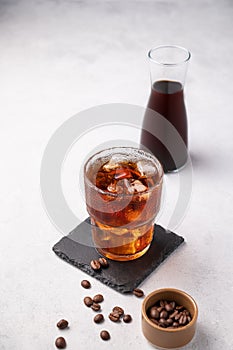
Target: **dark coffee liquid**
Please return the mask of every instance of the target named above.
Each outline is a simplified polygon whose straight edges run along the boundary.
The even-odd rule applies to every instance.
[[[145,114],[143,123],[143,127],[141,135],[141,145],[144,146],[152,152],[160,161],[163,166],[165,172],[176,170],[185,164],[187,159],[187,119],[183,93],[183,88],[180,82],[172,81],[167,81],[156,81],[152,86],[151,93],[147,107],[159,113],[175,127],[184,142],[177,142],[177,138],[172,133],[166,124],[162,125],[156,119],[148,110]],[[175,156],[174,160],[166,146],[169,144]],[[158,135],[162,137],[162,142],[154,135]]]

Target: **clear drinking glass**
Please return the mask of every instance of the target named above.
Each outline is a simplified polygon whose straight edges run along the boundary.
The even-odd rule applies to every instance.
[[[126,147],[115,147],[98,152],[88,159],[84,167],[84,176],[86,203],[87,209],[91,219],[93,243],[101,254],[111,259],[120,261],[127,260],[133,260],[143,255],[148,249],[151,243],[153,236],[154,220],[159,211],[160,207],[161,196],[163,177],[163,170],[161,165],[157,159],[152,155],[136,148]]]
[[[150,68],[151,84],[151,92],[148,103],[147,108],[155,111],[164,117],[164,124],[159,123],[149,110],[145,113],[141,135],[141,145],[152,152],[159,160],[163,166],[165,172],[175,171],[183,166],[187,162],[188,148],[188,127],[185,103],[184,102],[184,89],[187,66],[191,56],[190,52],[186,49],[182,47],[171,45],[161,46],[151,49],[148,54]],[[172,126],[176,129],[181,138],[181,143],[175,134],[171,131]],[[171,148],[173,154],[170,153]]]

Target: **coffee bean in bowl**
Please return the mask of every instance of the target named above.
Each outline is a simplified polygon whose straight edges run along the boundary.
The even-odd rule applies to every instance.
[[[175,301],[159,300],[147,310],[147,315],[151,321],[153,321],[157,320],[156,324],[161,327],[166,328],[172,328],[181,327],[190,322],[192,318],[189,312],[184,306],[180,305],[178,305]],[[162,306],[162,311],[161,309]]]
[[[147,340],[154,345],[161,348],[169,349],[182,347],[191,341],[195,333],[198,314],[198,308],[196,303],[190,295],[183,291],[172,288],[163,288],[150,293],[144,300],[142,304],[142,331]]]

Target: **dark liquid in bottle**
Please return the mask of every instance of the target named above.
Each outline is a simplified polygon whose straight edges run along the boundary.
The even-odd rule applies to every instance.
[[[152,114],[148,110],[145,114],[143,123],[143,127],[141,135],[141,145],[144,146],[152,152],[160,161],[163,166],[165,172],[176,170],[184,165],[187,159],[187,119],[183,93],[183,88],[181,83],[174,81],[162,81],[156,81],[152,86],[151,93],[147,107],[159,113],[175,127],[184,142],[176,142],[178,141],[166,124],[161,125]],[[165,145],[170,145],[172,152],[175,156],[175,162],[173,158]],[[162,137],[163,141],[162,142],[154,135],[158,135]]]

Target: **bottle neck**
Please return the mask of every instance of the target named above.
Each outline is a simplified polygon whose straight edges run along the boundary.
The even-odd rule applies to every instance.
[[[166,82],[173,82],[179,84],[181,84],[183,89],[184,89],[186,79],[187,69],[187,63],[176,66],[167,66],[157,65],[156,63],[150,62],[150,74],[151,86],[152,86],[157,82],[165,81]]]

